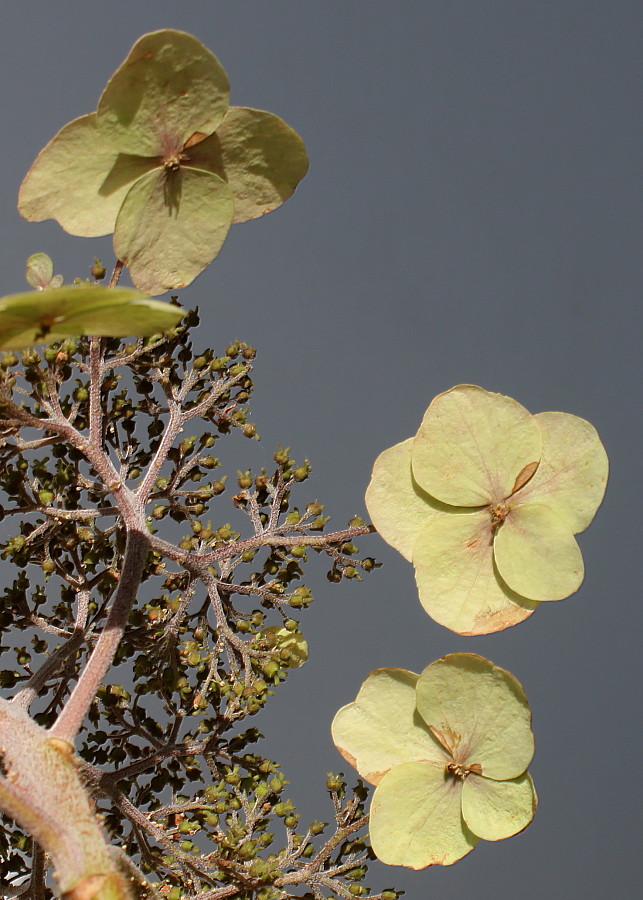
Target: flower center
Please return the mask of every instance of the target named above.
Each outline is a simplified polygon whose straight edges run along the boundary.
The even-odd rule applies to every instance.
[[[179,170],[181,163],[181,155],[172,155],[165,158],[164,162],[164,166],[165,170],[173,172]]]
[[[460,780],[464,781],[468,775],[473,774],[482,775],[482,767],[479,763],[474,763],[469,766],[453,761],[447,764],[446,772],[454,778]]]
[[[496,530],[503,522],[509,513],[510,509],[505,503],[501,503],[491,507],[491,526],[492,530]]]

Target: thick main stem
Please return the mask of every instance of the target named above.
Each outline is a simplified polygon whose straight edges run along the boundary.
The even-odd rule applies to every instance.
[[[125,629],[130,612],[142,577],[149,548],[149,535],[137,529],[128,530],[122,571],[106,624],[82,673],[67,702],[50,731],[51,735],[72,744],[105,676],[111,666]]]

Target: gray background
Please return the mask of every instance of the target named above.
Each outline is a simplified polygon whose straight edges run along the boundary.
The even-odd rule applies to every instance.
[[[386,564],[360,585],[329,586],[322,574],[314,585],[318,599],[302,622],[312,645],[310,663],[292,676],[257,722],[267,736],[263,751],[283,763],[305,818],[329,818],[323,785],[326,770],[346,769],[330,742],[329,725],[336,708],[352,699],[368,670],[389,664],[417,670],[454,649],[479,652],[512,671],[524,685],[532,704],[538,751],[532,767],[541,804],[533,824],[523,835],[498,844],[483,843],[459,865],[416,872],[373,865],[370,885],[404,887],[410,899],[475,897],[481,900],[629,897],[640,884],[636,830],[640,820],[640,636],[638,557],[640,425],[640,314],[641,4],[583,0],[372,2],[240,2],[95,2],[5,0],[1,6],[2,197],[1,293],[24,289],[23,261],[31,251],[46,250],[67,279],[85,273],[94,253],[111,260],[110,239],[86,241],[65,235],[55,223],[28,225],[14,212],[18,185],[37,151],[65,122],[95,108],[100,89],[141,32],[169,26],[193,32],[219,56],[231,79],[233,103],[270,109],[301,131],[311,155],[311,172],[290,202],[259,222],[234,227],[218,260],[181,298],[203,308],[202,342],[221,349],[235,336],[259,346],[254,417],[264,440],[241,451],[256,463],[270,462],[277,441],[314,463],[314,476],[301,493],[325,501],[337,527],[364,510],[363,496],[374,458],[382,449],[412,434],[432,396],[458,382],[470,382],[513,396],[533,411],[560,409],[586,417],[600,430],[613,471],[605,503],[590,530],[580,538],[587,566],[586,581],[576,597],[541,607],[527,622],[499,635],[462,639],[427,619],[415,596],[412,568],[376,537],[360,545]]]

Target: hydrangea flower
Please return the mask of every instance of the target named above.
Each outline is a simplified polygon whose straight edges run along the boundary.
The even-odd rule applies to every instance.
[[[419,676],[407,670],[392,668],[376,670],[367,677],[355,701],[340,709],[332,724],[333,739],[341,753],[369,783],[377,785],[372,798],[369,827],[372,850],[382,862],[417,869],[436,864],[450,865],[471,851],[480,839],[495,841],[515,835],[529,826],[538,803],[531,778],[526,770],[533,756],[534,746],[529,706],[521,685],[511,674],[477,654],[455,653],[431,663]]]
[[[215,56],[194,37],[181,31],[163,30],[143,35],[106,85],[95,112],[69,122],[42,150],[22,183],[18,210],[30,222],[53,218],[70,234],[92,237],[114,232],[115,255],[126,264],[136,286],[150,294],[187,286],[218,254],[231,224],[247,221],[273,210],[291,195],[309,167],[306,152],[300,137],[277,116],[256,109],[229,107],[228,77]]]
[[[470,385],[461,385],[437,396],[428,408],[416,436],[386,450],[377,458],[365,500],[372,521],[382,537],[414,565],[420,600],[428,614],[439,623],[460,634],[481,634],[502,630],[527,618],[541,601],[553,601],[567,597],[578,589],[584,576],[583,558],[574,536],[589,526],[602,500],[608,476],[608,459],[594,426],[583,419],[559,411],[532,415],[514,399]]]

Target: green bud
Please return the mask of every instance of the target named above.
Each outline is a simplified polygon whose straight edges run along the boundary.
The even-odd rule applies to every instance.
[[[90,270],[91,277],[96,281],[102,281],[106,276],[106,269],[99,258],[95,258],[92,266]]]
[[[40,502],[44,505],[49,506],[53,501],[56,495],[50,490],[43,489],[38,492],[38,498]]]

